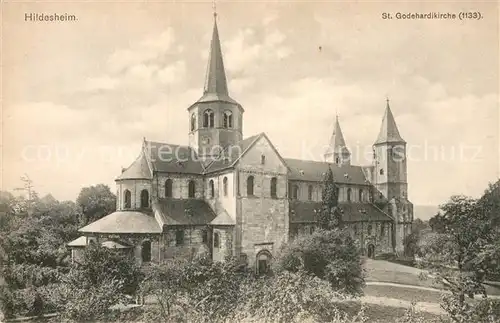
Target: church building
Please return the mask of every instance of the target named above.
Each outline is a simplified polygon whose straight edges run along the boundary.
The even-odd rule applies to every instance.
[[[338,117],[323,161],[291,159],[281,156],[265,133],[245,137],[243,131],[245,109],[229,93],[217,24],[215,19],[202,97],[187,108],[186,121],[189,146],[144,140],[137,159],[116,178],[117,192],[117,211],[79,229],[83,236],[69,244],[76,262],[81,250],[90,243],[98,243],[130,253],[141,263],[166,261],[176,257],[192,257],[205,253],[218,262],[228,256],[235,257],[255,268],[256,272],[266,271],[273,257],[282,245],[296,236],[310,234],[316,229],[316,215],[321,208],[323,179],[329,167],[332,171],[339,193],[339,210],[351,233],[359,242],[364,254],[370,257],[383,253],[404,253],[403,240],[411,231],[413,208],[408,198],[406,143],[400,135],[388,101],[379,134],[373,145],[373,163],[366,166],[351,165],[351,154],[346,145]]]

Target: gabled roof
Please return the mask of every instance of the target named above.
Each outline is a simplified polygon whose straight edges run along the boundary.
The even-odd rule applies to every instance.
[[[79,232],[92,233],[114,233],[118,234],[131,233],[161,233],[162,229],[154,217],[140,212],[132,211],[117,211],[106,216],[78,230]]]
[[[178,199],[162,198],[153,201],[152,205],[155,216],[159,221],[161,225],[205,225],[210,223],[216,216],[212,209],[210,207],[204,200],[194,199]]]
[[[374,145],[378,144],[387,143],[405,143],[405,142],[400,135],[393,115],[389,105],[389,101],[387,99],[387,103],[385,113],[382,122],[378,137],[374,144]]]
[[[331,137],[329,145],[325,153],[325,155],[331,154],[333,153],[346,154],[351,154],[346,146],[346,143],[341,129],[338,116],[336,116],[336,119],[333,132]]]
[[[87,246],[87,239],[85,236],[81,236],[76,239],[68,243],[67,246],[72,247],[83,247]]]
[[[195,150],[188,146],[177,145],[159,142],[145,141],[144,145],[153,169],[153,170],[161,172],[181,173],[202,174],[204,170],[202,163]]]
[[[123,171],[121,175],[117,177],[116,181],[122,180],[137,179],[152,179],[152,174],[146,157],[143,149],[142,148],[139,156],[128,168]]]
[[[289,180],[310,181],[318,182],[323,180],[329,166],[331,168],[333,173],[335,182],[338,183],[362,185],[370,185],[363,172],[362,166],[342,165],[338,165],[326,162],[292,159],[286,158],[285,161],[289,169]]]
[[[244,139],[234,145],[230,145],[224,149],[221,153],[221,158],[215,159],[207,166],[206,171],[208,172],[212,172],[231,167],[233,167],[240,158],[264,133],[261,133]]]
[[[214,220],[212,220],[210,224],[213,225],[223,225],[225,226],[230,225],[234,225],[236,224],[234,219],[231,216],[230,218],[229,214],[224,210],[218,214]]]
[[[391,217],[376,207],[372,204],[368,203],[344,202],[339,204],[339,212],[341,212],[343,221],[348,222],[375,221],[394,221]],[[322,206],[322,202],[300,201],[290,201],[289,208],[290,206],[290,223],[307,223],[316,222],[317,220],[314,210],[319,210]]]

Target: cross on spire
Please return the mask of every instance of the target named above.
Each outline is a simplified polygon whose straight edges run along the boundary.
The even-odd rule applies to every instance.
[[[217,16],[216,0],[213,0],[212,2],[212,6],[214,18],[218,17]]]

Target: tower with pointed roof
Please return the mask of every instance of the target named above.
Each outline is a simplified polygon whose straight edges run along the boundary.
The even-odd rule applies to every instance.
[[[374,155],[374,183],[377,189],[383,194],[386,199],[399,198],[407,198],[407,172],[406,149],[406,143],[400,134],[390,107],[388,98],[387,100],[386,107],[379,133],[377,138],[373,145]]]
[[[212,37],[209,54],[204,88],[202,97],[188,108],[189,116],[189,145],[197,152],[199,157],[207,157],[217,155],[219,151],[223,148],[236,143],[242,140],[243,116],[244,109],[229,94],[227,81],[217,23],[217,15],[214,11],[214,21]]]
[[[394,240],[394,245],[397,253],[402,253],[404,249],[404,238],[411,233],[412,211],[412,205],[408,200],[407,167],[406,144],[405,140],[401,137],[389,104],[389,99],[387,99],[386,107],[379,133],[377,139],[373,145],[374,157],[374,172],[373,176],[375,188],[382,197],[389,202],[388,207],[388,213],[395,219]]]
[[[351,161],[351,154],[346,145],[344,137],[340,125],[339,118],[337,114],[336,118],[333,132],[330,140],[329,145],[324,155],[324,159],[326,162],[333,163],[337,165],[350,165]]]

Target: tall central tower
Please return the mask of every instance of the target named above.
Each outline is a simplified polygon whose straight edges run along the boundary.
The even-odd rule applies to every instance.
[[[220,150],[227,146],[239,142],[242,138],[242,134],[243,116],[244,110],[241,105],[229,96],[228,88],[217,24],[217,14],[214,12],[214,21],[212,37],[210,48],[205,82],[203,96],[188,108],[189,116],[189,145],[197,152],[199,157],[207,157],[216,156]]]

